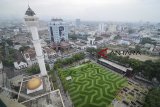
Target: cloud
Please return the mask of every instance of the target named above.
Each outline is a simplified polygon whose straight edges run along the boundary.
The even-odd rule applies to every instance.
[[[31,7],[36,13],[40,18],[45,18],[60,17],[70,19],[80,18],[83,20],[89,20],[106,21],[110,21],[108,20],[115,21],[137,21],[141,20],[148,21],[160,21],[160,15],[158,11],[159,9],[160,11],[160,0],[30,0],[29,2]],[[22,19],[27,8],[27,0],[1,0],[0,5],[0,15],[6,17],[22,17]]]

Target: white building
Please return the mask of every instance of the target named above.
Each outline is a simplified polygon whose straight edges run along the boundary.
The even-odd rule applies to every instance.
[[[14,49],[19,50],[22,46],[23,45],[14,45]]]
[[[118,44],[125,45],[130,45],[131,43],[129,41],[125,40],[120,40],[119,39]]]
[[[23,62],[14,62],[14,66],[16,69],[20,69],[27,68],[27,63]]]
[[[15,35],[17,35],[19,33],[19,29],[18,28],[13,30]]]
[[[42,38],[41,43],[41,45],[42,47],[46,47],[47,45],[47,44]]]
[[[108,31],[111,32],[116,32],[117,30],[117,25],[113,24],[111,24],[110,26],[109,24]]]
[[[80,19],[76,19],[75,22],[76,27],[80,27],[81,23]]]
[[[95,44],[95,37],[91,36],[90,36],[86,39],[88,39],[87,43],[87,47],[97,48],[97,46]]]
[[[100,33],[105,33],[105,31],[106,27],[104,23],[100,23],[102,24],[99,24],[98,31]]]
[[[60,43],[62,41],[68,41],[68,24],[61,19],[52,19],[50,23],[49,24],[49,29],[51,42],[58,43]]]

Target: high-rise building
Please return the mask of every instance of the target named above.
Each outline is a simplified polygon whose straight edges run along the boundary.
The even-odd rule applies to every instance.
[[[80,19],[76,19],[75,22],[76,27],[79,27],[81,23]]]
[[[56,44],[61,42],[62,41],[68,41],[68,24],[61,19],[52,19],[50,23],[49,24],[49,29],[51,42],[57,43]]]
[[[39,38],[38,29],[37,31],[38,22],[38,18],[34,12],[29,6],[25,14],[25,19],[24,17],[26,24],[31,32],[33,41],[33,44],[35,48],[36,54],[37,57],[35,58],[37,58],[41,73],[41,76],[43,76],[47,75],[47,73],[44,61],[44,56],[42,52],[41,43],[41,42]]]
[[[117,25],[113,24],[109,25],[108,31],[111,32],[116,32],[117,30]]]
[[[101,33],[104,33],[105,31],[105,25],[106,24],[102,23],[100,24],[99,25],[98,31]]]

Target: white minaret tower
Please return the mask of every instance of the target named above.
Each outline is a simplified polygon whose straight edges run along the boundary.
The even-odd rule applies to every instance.
[[[25,14],[25,19],[24,17],[26,24],[31,32],[32,37],[33,41],[33,44],[35,48],[37,58],[41,73],[41,76],[43,76],[47,75],[47,73],[44,61],[44,56],[42,52],[41,43],[40,39],[39,38],[37,27],[38,27],[38,17],[36,17],[36,15],[32,9],[28,6],[28,8]]]

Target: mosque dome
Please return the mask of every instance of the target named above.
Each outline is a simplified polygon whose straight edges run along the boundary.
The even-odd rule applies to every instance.
[[[27,89],[32,90],[37,89],[42,83],[41,79],[39,77],[36,77],[32,78],[32,79],[28,81],[27,85]]]

